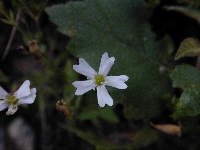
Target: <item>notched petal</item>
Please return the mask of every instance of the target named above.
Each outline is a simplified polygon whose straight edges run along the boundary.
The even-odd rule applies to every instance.
[[[110,57],[112,58],[108,58],[104,63],[103,61],[100,65],[99,72],[98,73],[103,75],[106,76],[110,70],[114,63],[115,59],[114,57]]]
[[[87,80],[85,81],[76,81],[72,83],[74,87],[78,88],[77,89],[75,93],[75,95],[82,95],[87,92],[95,88],[97,86],[95,85],[93,80]]]
[[[107,59],[109,59],[108,54],[106,51],[102,56],[101,60],[101,64],[104,64],[102,63],[106,62]]]
[[[30,82],[31,81],[28,80],[24,81],[24,82],[21,86],[14,94],[14,96],[15,96],[19,99],[23,97],[28,96],[30,93]]]
[[[8,107],[9,106],[7,101],[5,100],[0,100],[0,111],[1,111]]]
[[[5,98],[8,94],[0,85],[0,99],[5,99]]]
[[[112,106],[113,104],[113,100],[109,94],[106,88],[104,87],[106,86],[98,86],[97,89],[97,93],[98,103],[100,107],[104,107],[106,103],[108,106]]]
[[[126,89],[127,87],[127,85],[123,82],[126,82],[129,78],[129,77],[125,75],[121,75],[119,76],[108,76],[106,77],[106,81],[105,85],[111,86],[119,89]]]
[[[121,80],[125,82],[126,81],[128,81],[129,77],[125,75],[121,75],[119,76]]]
[[[36,88],[33,88],[29,91],[31,92],[30,95],[27,96],[20,99],[19,98],[18,104],[32,104],[34,101],[36,97]]]
[[[95,76],[97,74],[95,70],[82,58],[80,58],[79,61],[79,65],[73,65],[73,69],[77,72],[90,78],[94,78],[94,74]]]

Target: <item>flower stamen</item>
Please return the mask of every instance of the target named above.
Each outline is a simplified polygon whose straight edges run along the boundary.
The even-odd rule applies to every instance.
[[[9,104],[13,104],[14,105],[18,103],[18,99],[14,96],[10,94],[9,93],[6,97],[6,99],[7,99]]]
[[[95,83],[97,86],[101,86],[105,81],[105,77],[103,75],[99,74],[98,73],[95,77]]]

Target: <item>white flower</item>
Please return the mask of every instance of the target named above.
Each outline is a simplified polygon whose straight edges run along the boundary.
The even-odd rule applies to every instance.
[[[0,85],[0,111],[1,111],[8,107],[8,111],[5,113],[8,115],[12,115],[17,111],[18,107],[18,105],[23,104],[32,104],[34,101],[36,97],[36,89],[34,88],[30,89],[30,81],[28,80],[26,80],[21,86],[14,94],[11,94],[7,93]]]
[[[106,104],[110,106],[114,105],[113,104],[113,100],[109,94],[105,86],[107,85],[110,86],[120,89],[126,89],[127,87],[127,85],[123,82],[125,82],[129,79],[128,76],[124,75],[116,76],[107,76],[107,75],[111,68],[114,63],[115,59],[114,57],[108,57],[108,53],[106,51],[102,56],[98,74],[83,58],[80,58],[79,61],[79,65],[73,65],[73,69],[77,72],[83,75],[87,76],[88,80],[84,81],[76,81],[72,83],[77,89],[75,93],[75,95],[82,95],[92,89],[95,90],[96,87],[97,91],[97,95],[98,103],[100,107],[104,107],[105,105]]]

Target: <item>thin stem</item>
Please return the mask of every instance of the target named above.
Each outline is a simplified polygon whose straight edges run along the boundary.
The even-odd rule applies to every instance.
[[[15,26],[17,25],[20,18],[20,14],[21,12],[18,8],[18,10],[15,21],[15,25],[13,26],[11,34],[7,44],[6,48],[2,57],[1,61],[5,60],[5,59],[8,54],[10,47],[14,38],[14,36],[16,32],[17,27]]]
[[[196,67],[199,71],[200,69],[200,56],[198,56],[197,59]]]

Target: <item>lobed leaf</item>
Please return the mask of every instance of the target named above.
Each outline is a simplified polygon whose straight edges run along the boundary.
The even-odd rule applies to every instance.
[[[181,43],[179,48],[178,48],[175,58],[175,60],[181,59],[180,58],[189,56],[191,57],[195,56],[199,56],[200,54],[200,43],[198,39],[190,38],[185,39],[182,43]]]
[[[184,65],[182,66],[177,66],[173,71],[171,75],[171,77],[173,81],[173,87],[175,87],[184,88],[182,89],[193,87],[191,86],[200,84],[200,72],[194,67],[188,65]]]
[[[192,87],[185,89],[180,98],[180,102],[176,105],[177,109],[175,113],[180,116],[195,116],[199,114],[200,114],[200,85],[193,85]]]
[[[199,114],[200,114],[200,72],[194,67],[187,65],[183,66],[177,66],[173,71],[171,75],[171,77],[173,81],[173,87],[178,87],[184,89],[179,101],[176,106],[176,109],[175,116],[195,116]]]

